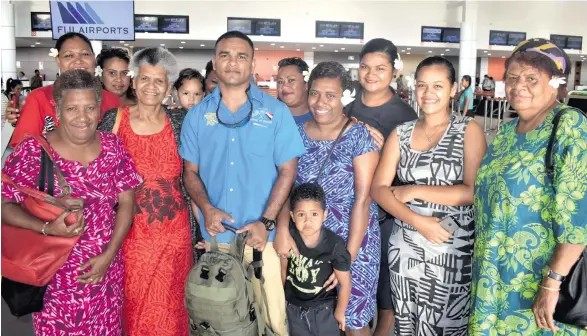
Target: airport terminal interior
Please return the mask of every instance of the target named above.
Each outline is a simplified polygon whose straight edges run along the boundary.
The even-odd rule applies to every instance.
[[[164,238],[149,240],[152,250],[130,242],[149,236],[154,226],[137,222],[136,214],[125,242],[118,241],[120,251],[115,251],[100,279],[90,278],[86,285],[71,277],[66,269],[73,266],[72,258],[84,264],[91,257],[98,258],[91,248],[75,247],[53,280],[42,285],[46,286],[43,311],[38,309],[21,317],[12,315],[5,294],[13,289],[4,284],[15,279],[7,276],[4,266],[8,257],[7,227],[17,226],[18,220],[9,220],[6,212],[32,217],[22,209],[10,206],[25,194],[10,183],[10,188],[6,186],[11,177],[15,182],[21,168],[18,156],[31,154],[25,150],[28,134],[46,136],[53,147],[51,133],[58,134],[57,124],[68,122],[61,98],[57,98],[57,89],[66,91],[68,85],[75,85],[85,77],[68,73],[83,70],[91,71],[92,78],[98,78],[103,88],[99,129],[109,120],[104,105],[110,102],[109,108],[119,108],[110,119],[138,168],[136,183],[126,178],[129,188],[137,190],[137,209],[155,209],[151,216],[144,216],[146,223],[160,220],[162,225],[176,222],[171,218],[177,216],[185,216],[185,236],[208,237],[211,214],[240,217],[240,209],[229,209],[232,197],[241,197],[234,202],[252,205],[253,190],[265,187],[265,182],[251,182],[261,178],[251,177],[250,182],[243,174],[231,175],[231,169],[244,169],[249,175],[269,171],[258,167],[264,159],[257,159],[265,147],[275,148],[269,162],[275,161],[267,175],[282,182],[282,163],[277,161],[293,152],[299,138],[281,138],[275,130],[275,138],[263,138],[267,132],[257,129],[260,135],[253,136],[236,153],[226,148],[226,157],[210,158],[204,156],[225,151],[225,147],[210,151],[202,147],[231,145],[246,127],[267,126],[271,129],[277,120],[284,127],[283,111],[294,116],[286,118],[297,137],[299,128],[307,156],[311,156],[313,150],[323,149],[320,141],[335,140],[332,151],[307,159],[299,155],[297,178],[294,176],[285,184],[288,189],[310,179],[307,174],[313,161],[328,156],[324,165],[340,155],[334,149],[340,139],[340,146],[346,141],[343,135],[344,128],[330,137],[321,133],[322,111],[337,104],[321,100],[321,89],[316,84],[334,78],[341,82],[342,105],[345,105],[345,97],[352,103],[345,106],[341,118],[350,116],[363,127],[374,148],[380,150],[380,158],[389,160],[389,165],[374,162],[369,177],[358,177],[365,166],[358,166],[360,156],[348,160],[355,179],[349,190],[355,188],[351,196],[339,199],[347,214],[329,203],[330,193],[345,193],[333,185],[327,190],[325,181],[323,186],[329,213],[324,217],[325,226],[329,221],[346,220],[346,228],[332,231],[348,241],[349,259],[344,273],[338,270],[333,259],[330,272],[351,274],[352,290],[345,294],[344,281],[337,280],[339,296],[350,295],[346,312],[332,309],[328,321],[332,320],[338,333],[344,333],[336,328],[337,322],[340,328],[346,323],[346,335],[553,335],[554,329],[560,330],[555,335],[587,336],[587,269],[583,268],[582,319],[568,321],[556,316],[556,310],[552,310],[558,296],[553,299],[550,292],[563,291],[548,281],[556,281],[558,273],[563,274],[560,279],[572,276],[580,267],[557,260],[558,253],[581,254],[580,246],[587,245],[587,173],[579,168],[587,167],[587,155],[582,155],[587,150],[587,121],[576,127],[573,139],[565,144],[576,143],[577,147],[573,147],[576,168],[572,173],[581,186],[575,186],[573,179],[558,185],[567,195],[551,194],[549,186],[533,185],[547,182],[544,167],[536,168],[533,164],[519,172],[491,180],[498,161],[489,162],[495,154],[495,161],[500,154],[500,147],[521,151],[517,158],[504,159],[502,168],[516,170],[520,166],[507,166],[515,159],[521,164],[547,152],[537,147],[515,147],[513,143],[520,144],[522,131],[514,129],[526,123],[527,114],[520,103],[522,92],[530,95],[529,104],[539,104],[543,100],[558,96],[549,105],[549,112],[569,107],[587,112],[587,1],[541,0],[507,1],[477,0],[447,1],[412,0],[413,1],[380,0],[327,0],[227,1],[224,0],[200,1],[117,0],[64,1],[64,0],[0,0],[0,59],[2,80],[2,306],[1,306],[1,334],[10,336],[99,335],[254,335],[236,332],[217,332],[206,321],[199,322],[190,308],[190,299],[184,302],[185,279],[189,271],[191,277],[199,262],[195,256],[206,248],[188,243],[185,259],[173,257],[184,252],[162,252],[161,256],[152,252],[162,247]],[[163,154],[162,147],[141,147],[124,135],[127,129],[132,133],[138,126],[133,124],[135,109],[140,116],[140,106],[145,106],[146,86],[165,85],[165,94],[161,96],[161,111],[182,111],[183,126],[174,124],[170,114],[163,131],[148,136],[174,135],[178,147],[173,147],[172,155]],[[275,294],[269,291],[266,300],[269,313],[258,313],[256,319],[266,319],[266,328],[272,327],[277,317],[283,319],[286,313],[290,335],[337,335],[331,331],[319,333],[314,329],[306,333],[295,331],[320,325],[316,308],[302,308],[299,322],[302,327],[293,325],[298,316],[290,311],[290,295],[293,287],[295,292],[297,284],[284,279],[285,293],[278,283],[284,305],[279,309],[272,306]],[[137,157],[136,159],[130,147],[133,143],[147,153],[156,149],[160,158],[176,160],[174,184],[161,190],[173,189],[168,196],[156,197],[160,190],[142,188],[137,181],[144,180],[146,185],[151,174],[159,174]],[[403,210],[441,220],[457,217],[458,231],[451,232],[450,246],[435,259],[423,257],[450,243],[431,244],[430,232],[409,226]],[[445,95],[448,127],[426,128],[427,120],[440,120],[431,113],[431,96],[444,98],[437,82],[433,89],[422,76],[441,66],[450,75],[450,69],[455,69]],[[86,218],[86,230],[81,233],[77,246],[85,244],[102,244],[105,252],[110,240],[115,241],[122,209],[122,192],[117,200],[110,198],[106,202],[121,202],[116,217],[116,230]],[[438,205],[434,200],[417,201],[415,196],[404,202],[401,198],[411,196],[394,191],[408,184],[403,178],[417,180],[416,185],[429,182],[429,197],[441,201],[443,186],[460,184],[464,196],[445,196],[452,199],[448,205]],[[289,272],[288,267],[279,265],[280,260],[288,265],[297,259],[282,255],[277,244],[281,228],[276,214],[266,217],[270,209],[254,215],[254,222],[264,224],[272,243],[274,233],[268,223],[277,224],[275,245],[270,244],[279,271]],[[369,113],[369,85],[375,87],[382,78],[388,81],[383,95],[393,103],[390,110],[376,109],[378,112],[361,120],[360,113]],[[392,132],[396,125],[383,133],[376,129],[394,114],[399,103],[403,108],[412,110],[418,123],[410,123],[412,119]],[[229,86],[230,75],[247,75],[245,82],[247,99],[230,108],[226,100],[238,86]],[[424,165],[426,153],[439,150],[430,160],[460,172],[433,172],[432,177],[422,177],[422,166],[414,167],[409,164],[421,159],[419,165]],[[380,207],[379,223],[364,225],[364,243],[359,239],[357,249],[351,248],[354,222],[377,216],[377,203]],[[547,221],[551,219],[558,221],[557,228],[543,231],[519,224],[529,212]],[[194,174],[187,169],[194,166],[202,171],[197,179],[204,188],[205,203],[198,203],[194,189],[189,189],[186,174]],[[294,96],[296,87],[286,70],[294,64],[293,76],[302,83],[302,110],[297,102],[289,103],[287,95]],[[162,82],[144,84],[152,79],[144,72],[148,64],[175,77],[163,76]],[[375,205],[371,209],[371,216],[355,213],[361,192]],[[147,311],[158,305],[166,306],[177,292],[170,294],[161,289],[168,282],[182,294],[164,311]],[[467,141],[488,143],[488,154],[467,157],[472,145],[467,145]],[[191,94],[183,83],[196,78],[198,93],[186,104],[181,96]],[[551,308],[545,321],[533,307],[541,307],[536,296],[549,301]],[[36,219],[41,224],[35,235],[47,238],[46,228],[54,233],[53,221]],[[387,185],[393,192],[375,191],[375,184],[385,177],[400,183]],[[224,122],[222,114],[247,115],[239,112],[242,102],[250,104],[250,114],[239,122],[241,117],[231,117]],[[468,116],[475,121],[476,137],[458,126]],[[168,257],[149,274],[151,263],[139,263],[133,258],[159,259]],[[206,169],[211,169],[228,182],[218,188]],[[377,236],[376,258],[368,252],[368,237]],[[234,51],[232,45],[223,49],[226,41],[246,42],[240,47],[251,52]],[[384,219],[398,222],[384,240]],[[377,282],[369,283],[368,280],[379,277],[379,286],[383,280],[391,283],[391,291],[377,288]],[[392,307],[386,310],[380,302],[380,292],[391,297]],[[183,206],[166,204],[169,195],[180,195]],[[413,155],[417,146],[438,142],[438,147],[428,147],[418,155]],[[285,198],[276,203],[279,211],[286,200],[294,197],[289,192],[282,193]],[[275,327],[272,334],[259,331],[258,335],[288,335],[287,326],[281,334]],[[528,190],[507,185],[510,181],[531,185]],[[270,266],[267,249],[263,252],[264,273]],[[546,76],[543,92],[536,89],[542,79],[535,79],[533,76]],[[426,264],[426,270],[415,271],[410,267],[419,263]],[[107,236],[94,232],[90,224],[109,232]],[[463,218],[470,218],[470,231],[464,232]],[[190,160],[189,151],[197,151],[198,163]],[[245,162],[260,160],[249,167],[234,168]],[[494,274],[499,280],[482,281],[487,274]],[[114,285],[115,277],[125,278],[124,285]],[[289,231],[298,225],[293,212]],[[146,60],[145,52],[152,52],[157,60]],[[445,144],[455,131],[456,144]],[[30,176],[31,185],[34,189],[39,177]],[[300,112],[305,112],[308,121],[299,122]],[[196,138],[209,143],[185,144]],[[416,135],[422,133],[422,145],[416,145]],[[153,277],[155,280],[138,280],[131,276]],[[29,243],[10,244],[14,248],[24,248]],[[398,172],[391,175],[379,171],[387,168]],[[384,150],[395,143],[402,150]],[[105,210],[104,206],[98,211],[115,214],[114,208]],[[170,319],[180,319],[181,327],[169,322]],[[67,50],[73,41],[83,46]],[[118,69],[109,60],[123,61]],[[479,168],[476,179],[468,170]],[[148,298],[161,292],[165,299]],[[305,236],[286,236],[298,242]],[[186,263],[185,272],[173,266]],[[393,202],[380,201],[386,197],[397,197]],[[197,124],[197,116],[205,116],[203,124]],[[485,152],[485,144],[476,147],[476,151]],[[251,189],[233,194],[233,188]],[[95,296],[106,295],[107,301],[99,301]],[[137,308],[128,309],[128,301],[133,301]],[[384,60],[381,66],[372,62],[378,58]],[[187,132],[207,132],[194,137]],[[223,132],[209,133],[210,126]],[[117,197],[115,194],[106,193],[100,197]],[[394,250],[394,237],[401,241]],[[204,209],[209,204],[219,212]],[[396,230],[406,230],[401,239]],[[68,312],[65,304],[77,307]],[[499,223],[513,223],[502,229]],[[446,303],[439,293],[446,291]],[[385,267],[387,276],[381,276],[381,270]],[[534,170],[540,170],[540,177],[535,177]],[[357,185],[368,186],[359,192]],[[213,203],[216,196],[222,206]],[[252,61],[252,68],[242,65]],[[399,132],[413,132],[402,137]],[[557,170],[563,160],[556,160]],[[65,174],[72,185],[72,175]],[[45,105],[52,111],[43,113]],[[30,173],[40,174],[40,170],[31,170]],[[550,122],[550,116],[539,120]],[[156,331],[164,324],[166,330]],[[407,131],[402,126],[413,125]],[[556,210],[544,210],[548,205]],[[532,124],[530,129],[543,126]],[[458,232],[463,231],[457,244]],[[397,134],[396,143],[390,139]],[[100,321],[101,327],[91,325]],[[169,146],[176,146],[176,142],[169,142]],[[179,173],[183,167],[183,181]],[[555,173],[557,180],[563,173]],[[183,192],[190,205],[183,200]],[[511,233],[519,229],[520,235]],[[382,218],[381,211],[389,217]],[[239,229],[244,223],[234,225]],[[514,210],[524,207],[530,210]],[[122,264],[128,264],[126,272]],[[245,148],[254,145],[257,149]],[[464,214],[468,211],[477,215]],[[269,192],[263,202],[269,199]],[[32,224],[26,230],[33,230]],[[585,119],[583,114],[576,117]],[[85,172],[85,164],[80,171]],[[287,222],[289,213],[285,212]]]

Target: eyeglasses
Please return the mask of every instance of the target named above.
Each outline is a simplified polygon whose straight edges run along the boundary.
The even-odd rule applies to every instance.
[[[238,128],[243,126],[247,124],[252,117],[253,111],[253,105],[249,95],[249,89],[247,89],[246,92],[247,100],[250,106],[250,110],[247,116],[245,117],[241,120],[235,123],[226,123],[221,120],[218,113],[219,111],[220,105],[222,101],[222,93],[220,93],[220,98],[216,111],[216,118],[219,123],[224,126],[230,128]]]

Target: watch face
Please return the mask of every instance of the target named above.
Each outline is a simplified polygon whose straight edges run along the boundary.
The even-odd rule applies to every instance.
[[[264,224],[265,224],[266,228],[268,231],[272,231],[275,227],[275,221],[273,220],[266,220]]]

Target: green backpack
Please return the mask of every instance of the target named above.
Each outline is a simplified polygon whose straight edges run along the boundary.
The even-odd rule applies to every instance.
[[[190,336],[270,336],[274,335],[263,317],[264,302],[267,300],[263,289],[263,302],[259,303],[255,301],[252,279],[254,275],[262,281],[261,272],[261,253],[255,250],[253,263],[247,265],[244,260],[244,251],[246,238],[246,234],[235,234],[229,253],[219,252],[215,236],[211,240],[211,251],[203,254],[194,268],[190,271],[186,285],[186,298],[185,302],[190,320]],[[235,232],[236,228],[225,224],[226,229]]]

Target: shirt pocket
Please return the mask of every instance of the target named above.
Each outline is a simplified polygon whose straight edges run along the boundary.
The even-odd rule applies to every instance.
[[[252,123],[248,130],[246,144],[252,154],[261,157],[270,155],[272,156],[274,145],[274,139],[275,141],[273,125],[262,124],[251,120]]]

